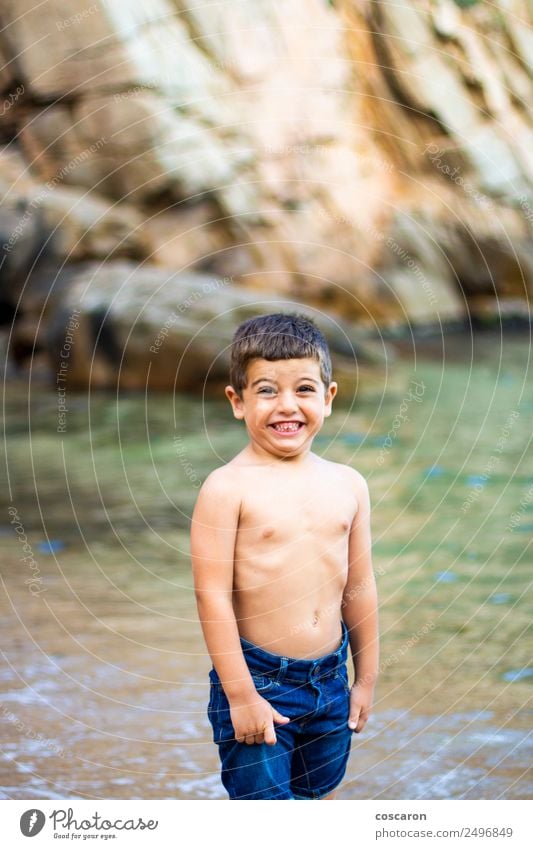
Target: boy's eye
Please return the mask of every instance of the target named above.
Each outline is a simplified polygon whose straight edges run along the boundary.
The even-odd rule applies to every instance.
[[[258,394],[270,394],[276,391],[271,387],[265,387],[258,388]],[[307,390],[314,392],[316,387],[309,385],[303,385],[298,388],[298,391]]]

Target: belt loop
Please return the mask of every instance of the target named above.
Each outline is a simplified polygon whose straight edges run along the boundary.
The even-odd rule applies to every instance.
[[[336,661],[336,669],[343,664],[342,657],[347,650],[349,642],[349,632],[347,626],[341,618],[342,632],[342,636],[341,643],[339,647],[334,654]]]
[[[343,630],[343,637],[340,648],[342,652],[342,650],[346,649],[349,643],[349,632],[347,627],[343,620],[342,622]]]
[[[278,673],[276,681],[281,681],[285,678],[286,671],[288,664],[288,658],[281,655]]]
[[[343,651],[347,644],[348,640],[348,635],[346,626],[343,620],[341,620],[341,631],[342,635],[341,638],[341,642],[337,650],[333,654],[339,659]]]

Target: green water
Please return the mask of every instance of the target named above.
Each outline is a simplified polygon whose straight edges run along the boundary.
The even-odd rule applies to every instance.
[[[232,419],[228,402],[185,397],[71,393],[67,399],[66,432],[58,433],[57,399],[49,389],[20,382],[6,386],[4,502],[0,541],[2,552],[2,643],[4,654],[0,687],[1,791],[5,798],[225,798],[206,715],[208,662],[196,616],[188,556],[188,524],[199,485],[211,469],[227,461],[246,443],[243,426]],[[382,669],[369,729],[354,738],[352,757],[338,798],[519,798],[531,793],[531,695],[533,679],[530,632],[533,511],[533,392],[529,338],[483,333],[474,339],[457,335],[441,342],[403,344],[403,355],[390,358],[385,369],[365,373],[357,398],[341,397],[313,447],[319,455],[357,467],[368,479],[372,498],[374,557],[380,600]],[[14,508],[37,565],[29,568],[7,507]]]

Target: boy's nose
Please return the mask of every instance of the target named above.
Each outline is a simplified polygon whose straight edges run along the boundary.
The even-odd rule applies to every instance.
[[[298,409],[298,404],[296,399],[292,392],[280,393],[278,406],[279,412],[285,415],[296,412]]]

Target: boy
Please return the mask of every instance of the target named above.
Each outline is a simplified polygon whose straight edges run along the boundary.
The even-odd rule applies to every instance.
[[[377,599],[371,560],[370,505],[368,487],[362,475],[351,467],[324,460],[309,450],[330,411],[338,385],[331,381],[331,361],[326,341],[313,322],[298,314],[274,314],[248,319],[237,328],[231,347],[230,383],[225,390],[235,417],[245,422],[250,442],[233,460],[212,472],[202,485],[191,521],[191,554],[197,604],[204,637],[213,663],[208,711],[222,765],[221,779],[231,799],[332,799],[346,769],[353,731],[361,732],[369,716],[378,666]],[[349,688],[346,661],[349,642],[355,671],[355,684]]]

